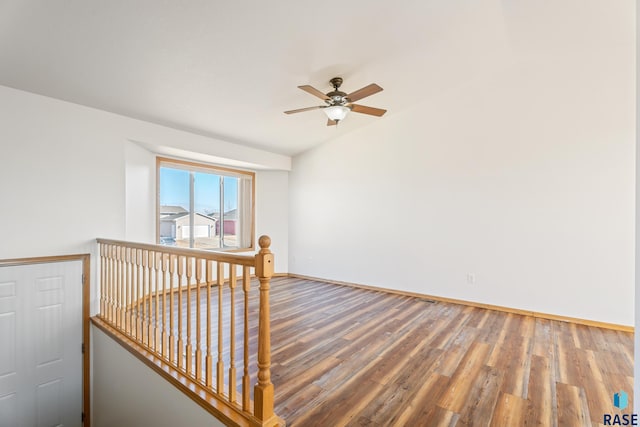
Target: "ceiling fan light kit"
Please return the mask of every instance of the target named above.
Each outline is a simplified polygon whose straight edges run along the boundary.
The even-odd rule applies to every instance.
[[[337,122],[343,120],[346,116],[350,110],[348,107],[341,105],[334,105],[323,108],[323,111],[327,116],[330,119]]]
[[[339,77],[333,77],[330,82],[334,90],[325,94],[309,85],[297,86],[301,89],[323,100],[327,105],[316,106],[287,111],[284,114],[291,114],[318,109],[322,109],[328,118],[327,126],[337,125],[340,121],[344,119],[350,111],[379,117],[385,114],[387,110],[355,104],[353,102],[384,90],[381,87],[374,83],[348,94],[339,90],[344,80]]]

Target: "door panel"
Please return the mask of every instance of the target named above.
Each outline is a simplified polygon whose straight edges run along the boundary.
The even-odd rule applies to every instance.
[[[16,393],[11,393],[0,398],[0,425],[5,426],[16,426],[18,425],[16,409]]]
[[[37,427],[46,427],[62,425],[61,409],[64,405],[61,398],[63,392],[62,381],[60,378],[47,383],[38,385],[36,392],[36,399]]]
[[[17,288],[15,280],[9,280],[0,276],[0,317],[0,351],[0,427],[11,425],[3,420],[15,420],[16,412],[16,392],[19,384],[16,371],[18,370],[18,348],[20,345],[17,338],[18,333],[17,310]]]
[[[60,262],[9,267],[0,267],[0,427],[48,427],[59,426],[72,427],[81,426],[82,400],[82,261],[77,261]]]
[[[15,312],[6,312],[1,314],[0,315],[0,337],[2,337],[2,347],[0,347],[0,377],[10,374],[16,370],[16,354],[15,356],[16,340],[15,333],[16,327]]]

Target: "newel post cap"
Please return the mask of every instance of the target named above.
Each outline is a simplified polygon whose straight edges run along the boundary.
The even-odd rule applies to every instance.
[[[271,244],[271,238],[267,235],[263,235],[259,237],[258,243],[261,249],[262,250],[266,249],[268,250]]]

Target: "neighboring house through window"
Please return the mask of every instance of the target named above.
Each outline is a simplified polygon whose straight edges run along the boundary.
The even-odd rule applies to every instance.
[[[202,249],[254,249],[254,189],[255,173],[159,157],[157,161],[157,179],[158,191],[157,214],[157,239],[160,244]]]

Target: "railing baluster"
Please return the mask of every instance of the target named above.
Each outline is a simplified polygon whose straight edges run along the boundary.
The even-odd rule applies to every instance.
[[[140,332],[140,328],[138,325],[140,321],[139,301],[138,290],[138,283],[140,282],[138,279],[138,262],[139,258],[137,249],[131,249],[131,275],[132,279],[131,284],[133,288],[133,301],[131,304],[131,308],[133,311],[133,325],[130,326],[133,328],[133,335],[136,339]]]
[[[130,336],[132,332],[132,307],[133,299],[132,295],[131,258],[131,248],[126,248],[125,256],[126,264],[126,284],[127,290],[126,309],[125,330]]]
[[[189,375],[192,375],[193,363],[193,354],[191,336],[192,321],[191,316],[191,286],[193,274],[193,266],[194,258],[190,257],[186,259],[186,277],[187,286],[186,295],[187,299],[186,310],[186,330],[186,337],[187,341],[186,348],[186,370]]]
[[[206,280],[207,284],[206,295],[206,311],[207,309],[206,318],[206,347],[207,345],[206,354],[206,366],[205,370],[206,374],[206,386],[210,388],[213,386],[212,379],[212,374],[213,368],[212,363],[213,359],[212,352],[212,341],[211,318],[211,288],[213,284],[213,269],[211,261],[206,261]]]
[[[119,248],[116,246],[114,246],[112,256],[112,265],[113,263],[112,272],[112,321],[117,328],[118,308],[118,300],[117,296],[118,288],[118,256]]]
[[[154,340],[154,349],[157,353],[161,353],[161,340],[160,333],[161,329],[160,324],[159,310],[160,300],[160,283],[162,260],[162,255],[159,251],[154,254],[154,265],[155,285],[154,312],[153,332]]]
[[[115,246],[111,246],[109,261],[109,295],[110,293],[109,300],[109,313],[108,318],[112,323],[114,319],[115,308],[114,303],[114,255],[116,250]]]
[[[185,256],[179,256],[178,259],[178,337],[177,360],[177,364],[178,368],[182,368],[184,365],[183,357],[184,351],[183,347],[184,343],[183,338],[183,330],[182,307],[182,292],[183,284],[184,264]]]
[[[146,336],[146,343],[148,347],[152,348],[153,329],[152,314],[152,307],[153,285],[154,281],[152,276],[154,271],[154,263],[155,257],[153,251],[148,251],[147,256],[147,272],[146,289],[147,287],[145,298],[146,309],[145,310],[146,314],[145,318],[146,322],[146,326],[145,330]]]
[[[243,336],[244,358],[244,365],[242,383],[242,405],[244,411],[250,411],[250,388],[249,365],[249,303],[250,281],[250,267],[244,265],[243,270],[243,279],[244,305],[244,332]]]
[[[142,291],[142,329],[142,340],[143,344],[148,345],[149,341],[148,330],[148,321],[147,300],[149,296],[148,288],[150,280],[149,279],[149,271],[148,267],[149,263],[149,250],[144,250],[142,254],[142,269],[143,274]]]
[[[163,278],[162,295],[162,357],[169,358],[168,352],[167,337],[167,325],[166,321],[167,307],[167,273],[168,255],[163,253],[162,258],[162,274]]]
[[[144,268],[140,268],[142,265],[142,258],[143,252],[141,249],[136,251],[136,271],[138,278],[138,291],[137,310],[138,320],[136,324],[136,337],[141,343],[143,340],[144,331],[143,327],[144,315],[142,308],[142,303],[144,300]]]
[[[229,264],[229,278],[230,300],[230,353],[229,382],[229,402],[236,402],[236,379],[235,356],[235,298],[236,276],[236,268],[234,264]]]
[[[201,338],[201,296],[202,274],[202,260],[197,257],[195,266],[196,270],[196,354],[195,352],[196,363],[195,372],[197,381],[202,381],[202,361]]]
[[[120,296],[119,300],[120,312],[120,325],[123,330],[126,330],[126,311],[127,313],[126,297],[126,248],[122,247],[120,255]]]
[[[169,261],[170,281],[169,295],[170,295],[169,322],[170,323],[169,330],[169,359],[172,363],[176,363],[175,346],[175,341],[174,318],[174,286],[177,257],[176,255],[170,255]]]
[[[218,295],[218,357],[217,361],[216,390],[218,394],[223,394],[224,390],[224,365],[222,353],[223,353],[223,295],[224,273],[224,263],[221,262],[217,262],[217,273]]]
[[[121,328],[121,316],[122,312],[121,305],[122,298],[121,297],[121,286],[122,254],[122,247],[116,247],[115,262],[115,316],[115,325],[117,328]]]
[[[106,295],[105,288],[107,282],[106,277],[106,263],[105,244],[101,243],[99,244],[100,262],[100,273],[101,277],[100,286],[100,316],[103,316],[106,311],[105,306]]]
[[[105,270],[106,282],[104,287],[105,289],[105,311],[103,315],[108,321],[109,315],[111,309],[110,302],[110,293],[111,279],[110,275],[111,267],[110,258],[111,246],[106,244],[105,249]]]

